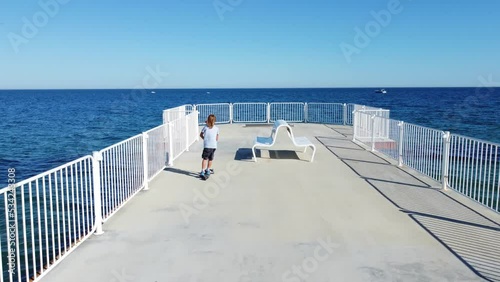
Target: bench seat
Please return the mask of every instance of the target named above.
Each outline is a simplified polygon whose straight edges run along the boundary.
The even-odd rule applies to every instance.
[[[267,148],[272,147],[275,143],[277,134],[280,128],[286,128],[288,135],[296,147],[304,148],[304,154],[309,146],[313,149],[313,152],[310,161],[311,163],[314,159],[316,149],[315,145],[306,137],[294,137],[293,132],[291,128],[287,122],[283,120],[277,120],[273,125],[270,137],[263,137],[257,136],[255,140],[254,144],[252,148],[253,158],[256,163],[257,161],[255,150],[257,147],[262,148]]]

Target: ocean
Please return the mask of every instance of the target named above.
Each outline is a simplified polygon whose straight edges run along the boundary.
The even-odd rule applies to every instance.
[[[20,181],[111,145],[161,124],[163,109],[185,104],[196,104],[226,102],[316,102],[353,103],[391,109],[391,118],[419,125],[452,132],[493,142],[500,143],[500,116],[497,112],[500,107],[500,88],[483,88],[387,88],[388,94],[376,94],[373,88],[272,89],[170,89],[149,91],[131,90],[0,90],[0,101],[2,112],[0,123],[0,187],[7,186],[7,168],[16,168],[16,181]]]

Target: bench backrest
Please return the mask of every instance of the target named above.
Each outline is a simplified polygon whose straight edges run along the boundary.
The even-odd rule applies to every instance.
[[[284,127],[287,129],[287,132],[289,136],[293,141],[293,134],[292,130],[290,126],[286,121],[282,120],[276,120],[273,125],[272,131],[270,137],[274,140],[279,128]]]

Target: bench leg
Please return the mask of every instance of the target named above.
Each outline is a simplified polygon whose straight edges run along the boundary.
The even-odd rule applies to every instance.
[[[257,159],[255,153],[255,146],[252,147],[253,158],[254,162],[257,162]]]
[[[311,145],[311,146],[313,150],[312,156],[310,162],[313,162],[316,150],[316,147],[313,145]]]
[[[307,149],[307,145],[305,148],[304,146],[304,150],[303,153],[306,153]]]

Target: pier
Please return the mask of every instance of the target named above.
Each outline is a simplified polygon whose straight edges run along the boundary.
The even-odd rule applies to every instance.
[[[69,219],[58,232],[49,232],[51,227],[32,228],[38,232],[18,232],[19,241],[48,242],[43,248],[28,250],[23,262],[17,262],[25,280],[29,277],[42,281],[234,281],[242,282],[259,281],[500,281],[500,216],[497,212],[495,186],[486,191],[477,183],[471,197],[449,186],[461,182],[452,174],[455,162],[442,162],[441,154],[432,159],[415,161],[398,148],[403,140],[395,138],[386,110],[359,108],[359,114],[330,108],[316,116],[340,121],[335,123],[294,122],[295,117],[285,116],[293,127],[294,134],[307,137],[318,148],[313,162],[309,162],[310,152],[297,151],[285,137],[274,148],[258,150],[258,162],[253,162],[251,148],[256,136],[269,135],[274,114],[290,112],[267,105],[259,105],[260,111],[251,111],[251,116],[261,116],[264,122],[234,122],[235,110],[232,104],[228,111],[229,123],[224,120],[225,112],[221,112],[220,139],[214,162],[215,174],[205,181],[198,178],[202,142],[197,139],[197,127],[209,112],[220,112],[219,105],[173,109],[164,113],[164,125],[46,174],[42,180],[36,177],[20,184],[22,191],[31,193],[43,183],[65,182],[50,175],[60,175],[71,184],[63,187],[50,185],[52,191],[61,189],[61,197],[73,200],[56,209]],[[493,174],[476,171],[479,178],[497,182],[496,159],[492,157],[481,161]],[[449,150],[443,155],[453,160],[453,145],[447,149],[445,133],[443,147],[424,146],[430,151]],[[306,108],[297,119],[314,116],[312,107]],[[27,212],[25,225],[37,226]],[[88,198],[94,205],[74,206]],[[250,111],[239,111],[242,120]],[[429,156],[420,145],[420,156]],[[42,270],[39,265],[49,265],[50,271]],[[40,216],[50,218],[51,213],[46,211]],[[101,173],[87,173],[92,167]],[[67,175],[81,175],[78,180]],[[366,113],[371,119],[361,120]],[[450,181],[444,185],[439,179]]]

